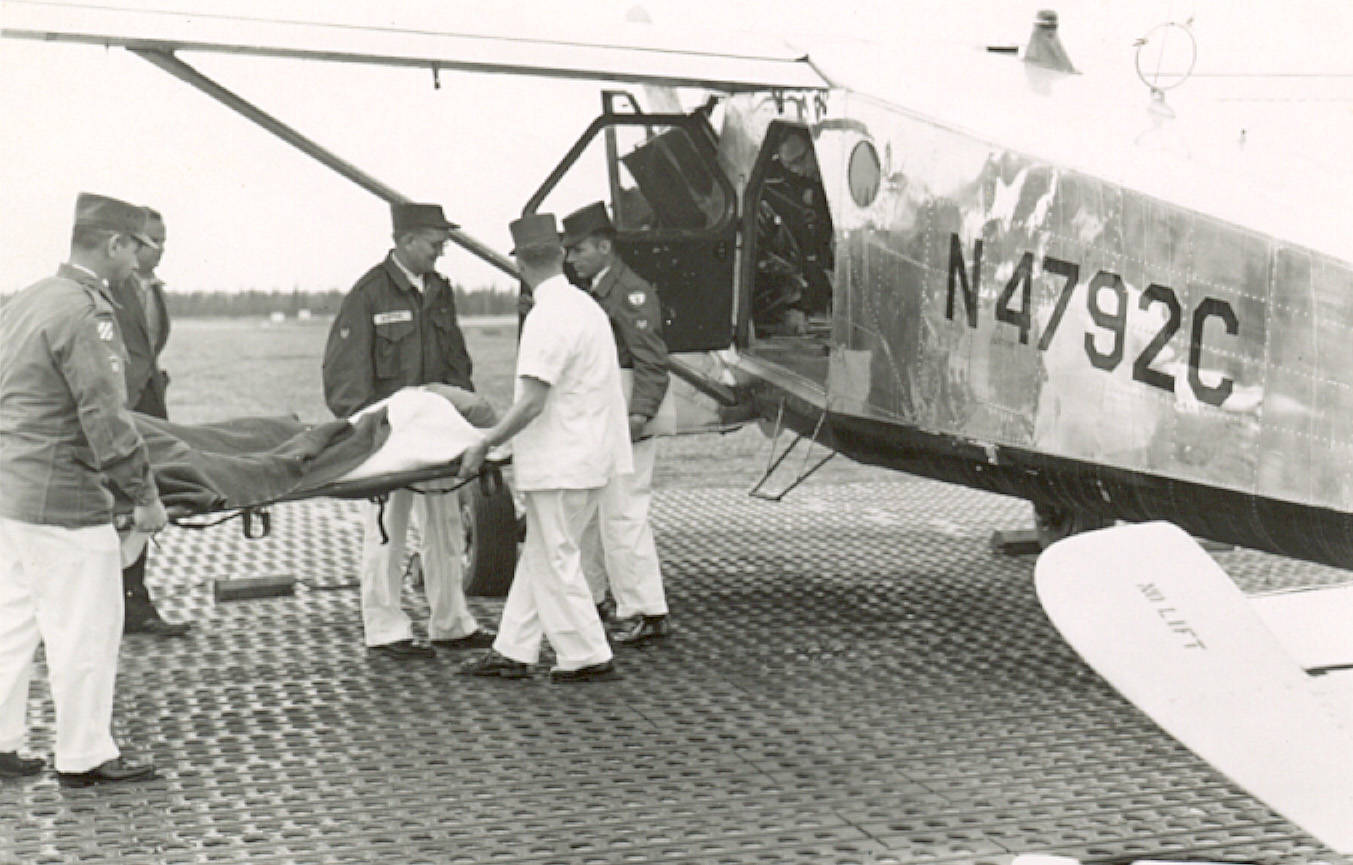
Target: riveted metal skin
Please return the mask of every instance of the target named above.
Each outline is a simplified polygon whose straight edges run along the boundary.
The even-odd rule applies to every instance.
[[[1048,80],[1013,74],[1001,60],[964,57],[951,75],[975,83],[962,99],[896,69],[858,81],[865,93],[843,88],[796,103],[745,93],[727,101],[719,143],[720,166],[741,188],[744,219],[738,357],[730,364],[754,391],[759,412],[853,459],[1009,495],[1096,518],[1168,520],[1199,536],[1344,567],[1353,566],[1353,474],[1347,470],[1353,411],[1346,380],[1353,344],[1353,243],[1327,231],[1323,205],[1297,191],[1334,182],[1328,177],[1281,184],[1248,159],[1189,159],[1140,144],[1134,111],[1089,120],[1120,98],[1090,94],[1092,76],[1065,76],[1057,98],[1047,98]],[[789,124],[810,133],[833,228],[834,269],[829,338],[749,337],[746,326],[758,262],[756,223],[768,202],[759,179],[775,153],[776,131]],[[849,164],[859,145],[869,145],[881,158],[878,193],[861,202],[850,193]],[[1249,180],[1262,176],[1283,193],[1267,198]],[[1276,199],[1296,214],[1277,218]]]
[[[273,537],[249,543],[232,531],[165,532],[150,581],[167,616],[197,622],[181,641],[130,636],[123,642],[115,719],[118,741],[157,762],[161,776],[151,782],[67,790],[51,775],[0,784],[0,864],[142,863],[531,863],[569,865],[612,863],[1007,863],[1015,853],[1044,850],[1098,862],[1187,857],[1278,865],[1340,860],[1171,741],[1081,664],[1044,619],[1032,589],[1033,559],[993,554],[987,543],[992,527],[1018,525],[1027,515],[1022,501],[920,480],[808,485],[778,505],[755,500],[732,488],[659,490],[653,510],[675,629],[665,642],[617,652],[624,678],[609,682],[555,685],[543,671],[528,681],[480,680],[455,675],[463,653],[443,652],[432,662],[402,663],[364,652],[354,578],[361,531],[355,504],[323,500],[279,506]],[[1218,556],[1246,590],[1345,580],[1348,573],[1245,551]],[[277,573],[296,575],[296,596],[213,605],[212,581]],[[31,751],[50,753],[54,716],[44,677],[38,676],[30,705]],[[473,600],[481,621],[494,622],[502,601]],[[405,596],[416,622],[426,618],[420,595]]]

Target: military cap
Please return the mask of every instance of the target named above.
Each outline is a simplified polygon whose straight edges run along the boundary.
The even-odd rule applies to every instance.
[[[552,246],[560,246],[560,236],[557,230],[555,215],[548,213],[526,215],[510,223],[509,228],[514,243],[513,254],[521,250],[531,248],[542,248]]]
[[[581,208],[563,219],[564,236],[562,242],[566,248],[572,247],[593,234],[599,232],[615,232],[614,227],[609,217],[605,203],[600,200]]]
[[[421,203],[396,203],[391,205],[393,227],[396,234],[422,229],[454,230],[460,227],[447,220],[440,205]]]
[[[143,244],[158,249],[159,245],[147,234],[147,224],[150,218],[149,209],[105,196],[81,192],[77,198],[74,224],[76,228],[84,228],[106,230],[133,237]]]

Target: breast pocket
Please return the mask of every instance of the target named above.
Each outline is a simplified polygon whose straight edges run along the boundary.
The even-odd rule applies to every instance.
[[[376,377],[383,379],[398,378],[401,374],[404,357],[410,352],[409,344],[415,335],[415,324],[411,321],[379,324],[375,327],[374,362]]]
[[[451,309],[445,307],[441,307],[432,310],[430,314],[430,318],[434,326],[440,334],[448,334],[455,326],[455,321],[454,314]]]

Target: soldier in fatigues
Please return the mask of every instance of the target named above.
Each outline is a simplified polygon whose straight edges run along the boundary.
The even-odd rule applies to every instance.
[[[328,336],[322,370],[326,402],[336,416],[343,418],[408,386],[441,383],[472,391],[472,365],[457,321],[451,284],[433,269],[455,227],[435,204],[393,204],[394,248],[384,261],[365,273],[345,298]],[[370,504],[366,509],[360,581],[365,643],[371,650],[401,659],[434,657],[435,648],[413,638],[412,623],[401,607],[402,573],[400,569],[412,507],[418,501],[424,542],[424,584],[430,608],[428,633],[433,645],[448,649],[481,648],[492,645],[494,631],[479,628],[463,592],[463,533],[458,497],[455,493],[418,495],[404,489],[391,492],[383,514],[389,542],[383,541],[378,507]]]
[[[595,202],[564,218],[563,228],[569,263],[580,278],[590,281],[590,293],[608,315],[614,334],[628,406],[628,419],[635,471],[631,474],[615,476],[603,491],[597,517],[587,526],[582,539],[584,569],[596,601],[603,597],[608,577],[618,622],[611,637],[619,644],[635,644],[665,637],[669,631],[668,612],[660,566],[649,518],[658,436],[674,431],[674,408],[670,394],[666,347],[662,337],[662,311],[656,291],[618,257],[615,247],[616,234],[603,202]]]
[[[136,780],[153,776],[154,765],[123,760],[111,732],[116,666],[123,624],[120,544],[113,524],[114,492],[133,507],[133,528],[153,534],[166,523],[145,445],[127,408],[123,368],[126,360],[108,293],[108,282],[125,278],[135,265],[137,248],[154,242],[146,233],[146,210],[113,199],[83,193],[78,197],[70,258],[54,275],[13,296],[0,317],[0,778],[36,774],[44,761],[17,755],[25,734],[25,710],[36,647],[43,642],[56,714],[55,762],[60,782],[66,786]]]

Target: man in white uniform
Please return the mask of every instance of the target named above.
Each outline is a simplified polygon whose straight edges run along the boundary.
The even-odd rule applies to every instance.
[[[550,676],[557,681],[583,681],[617,676],[607,638],[582,570],[579,543],[584,528],[596,512],[601,489],[616,475],[633,472],[626,408],[615,344],[606,315],[591,298],[567,282],[563,274],[564,253],[552,214],[532,214],[510,225],[522,278],[532,288],[535,304],[523,323],[518,352],[515,402],[496,426],[462,456],[461,477],[470,477],[481,468],[487,449],[516,436],[513,455],[517,487],[524,495],[527,521],[526,538],[492,650],[462,666],[462,674],[522,679],[538,659],[542,636],[549,640],[557,659]]]

